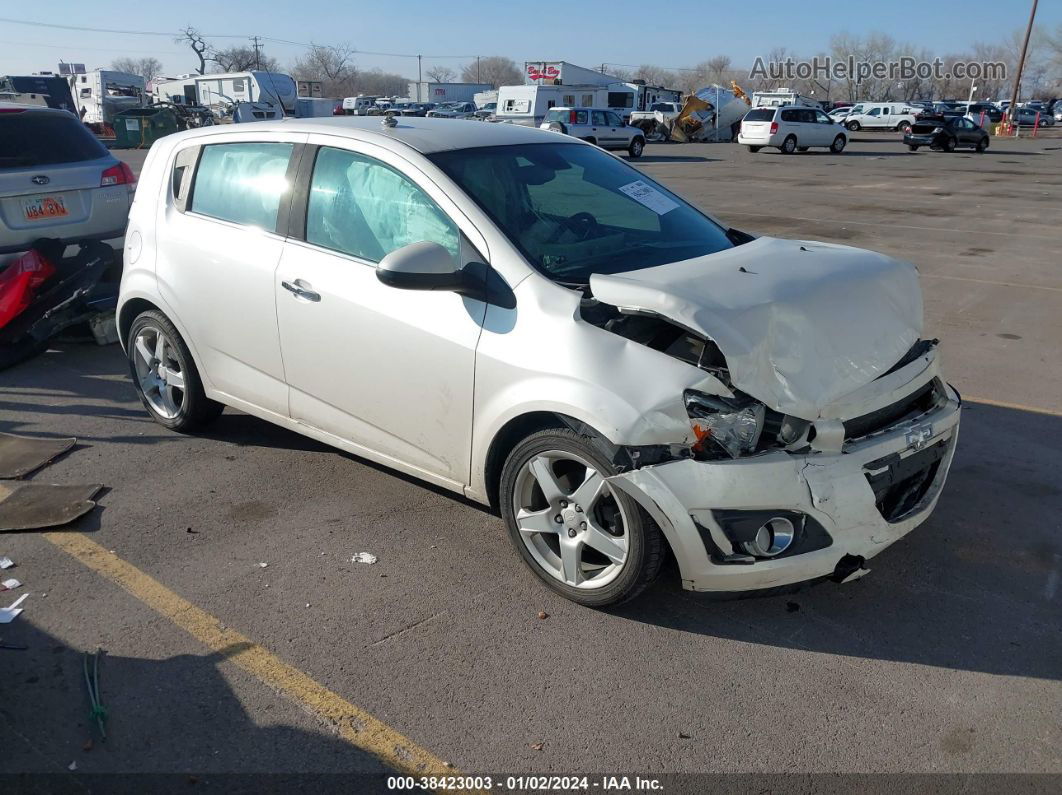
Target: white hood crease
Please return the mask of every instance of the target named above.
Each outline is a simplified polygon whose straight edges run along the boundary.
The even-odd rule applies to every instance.
[[[839,245],[764,237],[719,253],[680,262],[613,275],[594,274],[589,283],[595,299],[625,309],[652,312],[713,340],[726,358],[732,385],[780,412],[811,420],[818,418],[823,407],[874,380],[895,365],[921,336],[923,317],[922,297],[915,266],[874,252]]]

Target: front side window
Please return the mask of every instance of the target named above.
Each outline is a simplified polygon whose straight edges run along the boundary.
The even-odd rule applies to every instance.
[[[533,267],[559,282],[585,284],[593,273],[620,273],[707,255],[733,247],[722,227],[640,172],[601,150],[580,144],[560,143],[489,147],[440,152],[430,156],[490,217]]]
[[[606,114],[602,111],[592,111],[592,124],[597,125],[604,126],[608,124]]]
[[[870,116],[874,116],[875,117],[880,115],[880,110],[879,108],[875,108],[870,111],[868,115]]]
[[[398,171],[375,159],[348,151],[324,147],[318,152],[312,178],[306,221],[306,238],[307,242],[377,263],[388,253],[411,243],[426,241],[438,243],[449,251],[458,266],[460,234],[456,225],[418,186]]]
[[[616,114],[612,112],[608,112],[606,115],[608,119],[608,123],[612,126],[624,126],[622,119]]]
[[[279,205],[288,188],[286,174],[293,147],[291,143],[234,143],[206,145],[203,149],[192,192],[191,208],[193,212],[219,219],[261,228],[271,231],[275,230]]]

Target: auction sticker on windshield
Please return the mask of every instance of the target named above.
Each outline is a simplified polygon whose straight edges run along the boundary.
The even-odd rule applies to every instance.
[[[676,202],[643,181],[636,181],[619,187],[619,190],[655,212],[659,215],[663,215],[679,206]]]
[[[58,195],[28,197],[22,200],[24,216],[27,220],[34,221],[68,216],[69,212],[65,205],[64,196]]]

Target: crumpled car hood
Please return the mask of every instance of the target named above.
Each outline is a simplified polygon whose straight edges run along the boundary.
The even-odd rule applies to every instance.
[[[725,356],[732,384],[778,411],[806,419],[817,419],[821,408],[874,380],[898,362],[921,336],[923,312],[922,297],[915,266],[871,251],[831,244],[764,237],[713,255],[614,275],[594,274],[589,283],[594,298],[622,309],[651,312],[713,340]]]

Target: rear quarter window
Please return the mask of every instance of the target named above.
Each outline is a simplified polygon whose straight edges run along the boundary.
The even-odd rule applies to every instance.
[[[107,156],[107,149],[73,115],[25,112],[0,115],[0,169],[67,164],[96,160]]]
[[[774,109],[765,108],[755,109],[749,111],[744,118],[744,121],[761,122],[774,120],[773,119],[775,113]]]
[[[192,188],[191,208],[193,212],[219,219],[261,228],[270,231],[275,230],[280,202],[288,187],[286,174],[293,147],[291,143],[234,143],[204,145]]]

